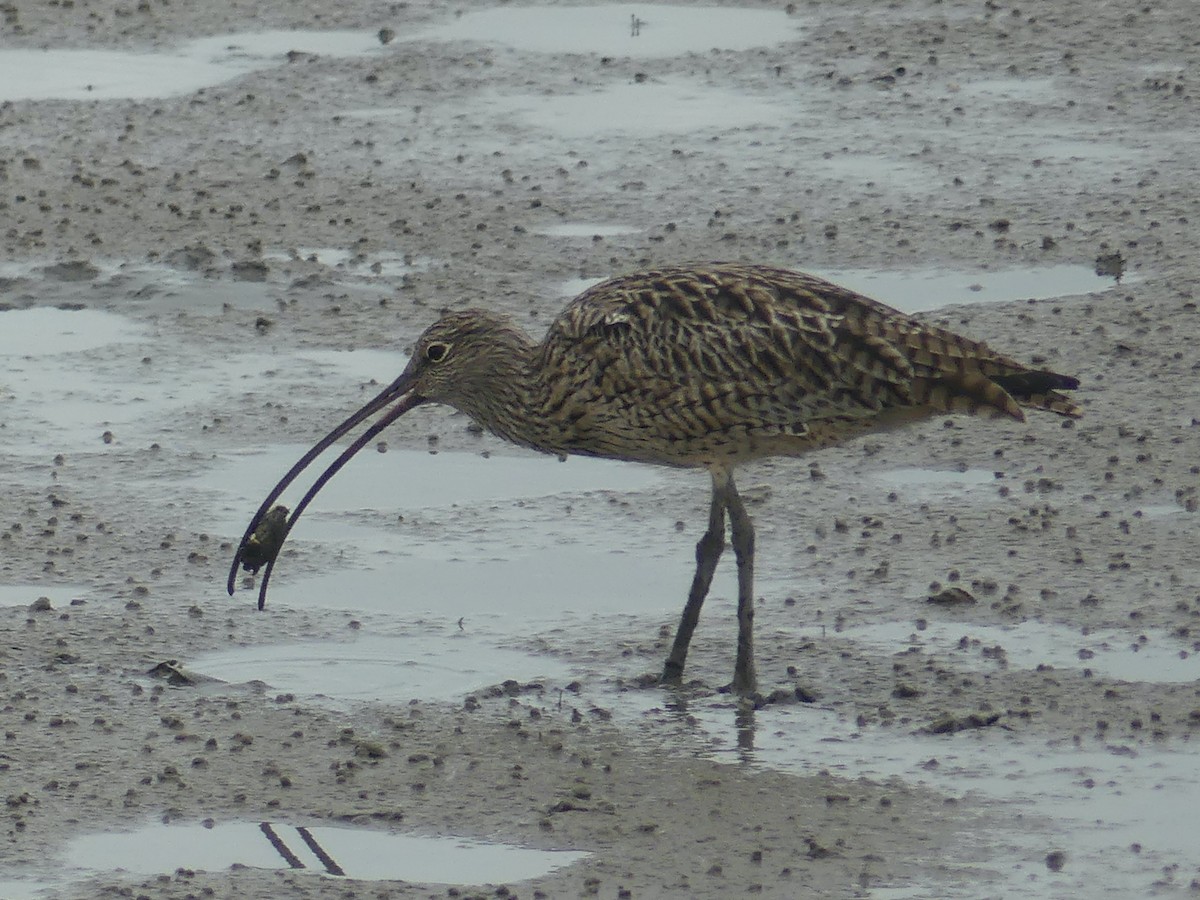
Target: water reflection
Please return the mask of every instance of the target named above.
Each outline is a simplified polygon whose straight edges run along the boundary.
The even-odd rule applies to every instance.
[[[753,760],[753,753],[755,749],[756,723],[755,709],[752,703],[739,704],[735,716],[736,743],[743,761],[749,762]]]
[[[66,860],[70,867],[95,871],[123,870],[141,874],[168,873],[178,868],[220,871],[235,865],[270,869],[287,868],[365,880],[390,880],[450,884],[478,884],[520,881],[537,877],[589,855],[578,851],[542,850],[450,836],[420,836],[389,833],[362,828],[239,822],[217,824],[210,821],[195,825],[151,825],[134,832],[85,835],[69,843]]]

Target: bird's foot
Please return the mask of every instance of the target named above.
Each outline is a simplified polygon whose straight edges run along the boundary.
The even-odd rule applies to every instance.
[[[760,709],[770,701],[758,691],[756,684],[738,686],[737,679],[719,688],[717,693],[734,695],[739,699],[739,703],[751,704],[754,709]]]
[[[678,686],[682,684],[683,665],[669,658],[664,665],[663,669],[658,679],[658,683],[662,685],[674,686]]]

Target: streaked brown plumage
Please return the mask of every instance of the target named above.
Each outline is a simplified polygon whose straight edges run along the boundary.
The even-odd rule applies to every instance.
[[[738,463],[769,456],[790,456],[941,413],[961,413],[1024,420],[1022,406],[1076,417],[1081,409],[1060,391],[1078,387],[1075,378],[1030,368],[977,342],[928,324],[861,295],[806,274],[766,266],[711,264],[664,268],[610,279],[584,292],[563,310],[539,344],[506,317],[477,308],[449,314],[421,334],[405,372],[376,398],[322,440],[281,481],[252,520],[229,577],[232,594],[238,561],[247,562],[243,549],[275,499],[318,454],[360,422],[391,405],[391,409],[333,463],[298,504],[288,523],[289,529],[320,488],[351,456],[406,410],[428,401],[457,407],[503,438],[547,453],[587,455],[710,470],[713,486],[708,530],[697,546],[697,571],[662,679],[679,681],[691,636],[725,540],[725,514],[728,510],[739,575],[739,636],[733,688],[747,694],[756,688],[752,646],[753,529],[731,475]],[[270,558],[260,591],[261,607],[274,558]]]

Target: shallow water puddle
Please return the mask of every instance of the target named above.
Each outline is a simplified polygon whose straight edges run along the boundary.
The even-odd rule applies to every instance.
[[[606,697],[606,702],[635,725],[656,721],[686,749],[706,744],[713,759],[767,766],[809,775],[830,771],[837,776],[926,785],[949,796],[1002,802],[992,809],[1011,820],[988,834],[986,856],[947,869],[926,883],[871,886],[872,897],[947,897],[1014,896],[1037,898],[1145,896],[1157,871],[1163,871],[1172,887],[1184,887],[1194,875],[1197,845],[1191,822],[1200,800],[1200,748],[1188,741],[1154,744],[1084,734],[1079,746],[1069,739],[1030,738],[1001,726],[930,736],[915,731],[926,722],[859,727],[853,717],[814,705],[769,706],[746,717],[722,701],[673,709],[655,692],[628,692]],[[1200,652],[1162,632],[1092,631],[1030,622],[1008,627],[932,622],[923,630],[889,624],[848,628],[829,638],[859,641],[887,653],[902,653],[912,645],[970,669],[1033,668],[1044,662],[1057,668],[1091,669],[1096,676],[1151,683],[1200,682]],[[1063,851],[1067,862],[1060,872],[1049,871],[1045,858],[1050,851]],[[977,854],[986,845],[974,843],[969,850]]]
[[[0,49],[0,101],[61,99],[76,100],[139,99],[170,97],[191,92],[236,78],[251,71],[285,63],[290,51],[333,56],[363,55],[382,50],[377,34],[368,31],[270,31],[253,33],[222,35],[191,41],[170,52],[146,52],[68,49],[46,50]]]
[[[81,282],[122,293],[125,303],[198,313],[220,314],[227,307],[242,309],[273,309],[282,290],[279,284],[232,279],[217,280],[197,261],[195,270],[162,263],[138,263],[93,256],[84,262],[50,264],[43,260],[30,262],[0,262],[0,277],[37,282],[26,287],[30,295],[36,291],[41,303],[52,304],[56,299],[45,295],[45,285],[57,286],[62,283]],[[81,292],[75,291],[68,302],[78,301]],[[222,260],[220,268],[228,264]]]
[[[1048,140],[1031,137],[1029,142],[1035,146],[1040,159],[1072,161],[1108,161],[1124,159],[1139,155],[1141,151],[1115,144],[1084,139],[1072,140],[1062,139]]]
[[[246,67],[232,67],[209,60],[190,58],[182,53],[143,53],[96,50],[44,50],[0,49],[0,101],[146,99],[185,94],[223,82],[251,70]]]
[[[197,272],[183,270],[167,265],[149,265],[124,268],[110,280],[110,285],[123,291],[127,302],[140,308],[155,311],[178,311],[193,315],[220,315],[229,309],[270,311],[276,309],[276,297],[282,293],[279,285],[268,282],[226,279],[218,281]]]
[[[577,238],[589,238],[615,236],[637,233],[642,230],[632,226],[583,223],[564,223],[543,228],[532,229],[532,233],[554,237]]]
[[[0,878],[0,896],[6,900],[35,900],[58,886],[50,882],[31,879],[12,879]]]
[[[1191,513],[1185,506],[1174,503],[1159,503],[1137,506],[1132,514],[1148,519],[1164,519]]]
[[[119,870],[140,874],[172,873],[177,869],[223,871],[236,864],[267,869],[289,868],[365,880],[384,880],[452,884],[491,884],[520,881],[538,877],[586,857],[588,853],[559,850],[539,850],[454,837],[427,837],[332,826],[295,827],[281,824],[236,822],[212,825],[150,825],[135,832],[86,835],[69,842],[65,863],[72,868],[104,872]]]
[[[814,164],[814,170],[818,166],[836,176],[841,176],[854,183],[900,185],[932,187],[938,185],[936,172],[906,156],[892,157],[845,151],[840,154],[825,154]]]
[[[274,313],[287,293],[286,283],[299,275],[314,275],[352,290],[391,294],[394,288],[385,279],[400,276],[427,265],[428,259],[411,260],[403,256],[385,253],[362,255],[334,248],[294,248],[263,252],[261,259],[265,268],[264,279],[220,277],[225,270],[225,260],[199,271],[163,264],[117,266],[111,273],[106,286],[124,291],[126,302],[150,311],[179,311],[194,315],[221,315],[229,308]]]
[[[1015,101],[1049,101],[1061,95],[1054,78],[1014,78],[984,79],[964,82],[955,86],[954,92],[969,96],[987,97]]]
[[[0,101],[63,99],[74,100],[149,99],[187,94],[255,71],[284,63],[291,52],[340,57],[396,52],[383,47],[376,31],[277,31],[221,35],[195,40],[168,51],[137,51],[62,49],[44,50],[0,49]],[[785,13],[766,10],[615,5],[574,8],[526,7],[484,10],[464,14],[451,22],[416,34],[400,35],[400,40],[477,41],[546,53],[586,53],[653,58],[720,49],[733,51],[777,44],[795,35],[797,26]]]
[[[323,489],[306,517],[318,512],[339,512],[377,509],[411,511],[427,508],[471,504],[601,490],[638,491],[660,483],[662,475],[651,467],[607,460],[571,458],[563,463],[545,454],[483,456],[468,453],[391,450],[385,453],[364,450]],[[194,480],[197,486],[234,495],[240,503],[259,500],[307,449],[308,445],[278,445],[228,454],[221,463]],[[337,354],[311,354],[314,358],[338,361]],[[323,468],[319,460],[312,467],[314,475]]]
[[[0,312],[0,399],[5,400],[9,418],[5,432],[6,449],[26,449],[49,455],[85,443],[99,448],[101,436],[108,421],[142,412],[128,409],[138,393],[128,384],[131,358],[141,358],[139,348],[147,338],[145,328],[121,316],[91,309],[69,310],[45,307]]]
[[[849,269],[816,271],[812,273],[840,285],[859,292],[908,313],[929,311],[956,304],[1054,298],[1061,296],[1102,292],[1118,285],[1116,278],[1098,275],[1090,266],[1064,264],[1045,267],[973,272],[941,269],[893,270]]]
[[[736,714],[731,704],[693,704],[677,709],[662,706],[662,694],[636,691],[605,696],[605,704],[638,728],[652,720],[658,732],[674,730],[681,749],[693,752],[702,744],[713,759],[740,765],[751,764],[809,775],[824,774],[886,783],[892,779],[926,786],[950,796],[1004,803],[993,810],[1010,821],[987,833],[987,844],[970,843],[971,860],[957,867],[950,863],[927,883],[871,886],[871,897],[976,898],[981,896],[1125,898],[1145,895],[1157,866],[1184,865],[1190,879],[1196,851],[1195,833],[1190,824],[1200,800],[1199,752],[1193,747],[1136,749],[1094,742],[1084,750],[1065,740],[1048,742],[998,728],[971,730],[944,737],[913,733],[916,726],[859,728],[852,719],[816,705],[770,706],[748,716]],[[1056,850],[1066,853],[1066,864],[1060,873],[1047,870],[1046,853]],[[942,861],[957,852],[950,847],[937,850]]]
[[[11,606],[27,606],[45,596],[55,608],[70,605],[71,600],[88,597],[91,589],[83,585],[48,584],[44,585],[30,584],[17,584],[15,585],[0,585],[0,607]]]
[[[285,62],[288,54],[295,52],[336,57],[364,55],[381,50],[378,32],[369,30],[266,30],[268,31],[231,33],[193,40],[184,45],[187,53],[192,56],[220,60],[245,59],[258,63],[265,61],[277,63]]]
[[[611,136],[641,137],[663,134],[686,134],[709,129],[724,132],[766,124],[776,127],[786,124],[793,111],[777,102],[732,90],[679,79],[664,79],[640,83],[612,85],[591,91],[558,95],[493,95],[487,100],[490,115],[510,121],[519,117],[532,127],[563,137],[578,138],[596,136],[607,138]]]
[[[871,477],[881,482],[901,497],[921,501],[948,497],[970,492],[979,493],[979,489],[1004,480],[996,478],[996,472],[980,469],[969,469],[962,471],[916,468],[901,468],[878,473],[872,473]]]
[[[13,309],[0,311],[0,356],[12,358],[5,361],[5,379],[9,380],[13,361],[48,356],[58,356],[92,350],[116,343],[134,341],[144,336],[144,330],[140,325],[116,314],[90,309],[67,310],[50,307],[35,307],[27,309]]]
[[[314,578],[286,577],[278,563],[271,587],[272,602],[294,606],[378,612],[410,621],[415,618],[452,623],[462,617],[470,628],[479,628],[494,636],[519,637],[534,629],[552,626],[576,628],[598,616],[615,615],[676,616],[683,602],[694,563],[685,551],[668,558],[633,552],[617,553],[607,549],[552,546],[536,553],[515,545],[506,558],[485,558],[488,554],[461,542],[445,543],[466,558],[453,560],[414,556],[383,562],[371,560],[372,568],[353,568]],[[714,596],[727,596],[732,575],[722,567],[714,579]]]
[[[885,780],[896,777],[956,796],[979,796],[1003,801],[1019,820],[1013,827],[990,833],[991,858],[963,869],[976,888],[959,894],[934,882],[911,896],[978,897],[978,883],[988,883],[987,896],[1001,896],[994,890],[1013,890],[1012,896],[1042,898],[1143,896],[1154,861],[1164,865],[1195,862],[1195,833],[1190,826],[1200,794],[1196,771],[1200,756],[1194,749],[1134,751],[1116,747],[1072,748],[1067,740],[1052,746],[995,728],[960,733],[951,737],[928,737],[886,728],[862,730],[831,712],[792,708],[757,713],[753,750],[740,755],[757,763],[810,774],[825,770],[847,777]],[[707,732],[729,734],[728,711],[691,710]],[[1066,852],[1066,864],[1061,872],[1048,872],[1044,858],[1052,849]],[[975,882],[978,870],[995,872],[1000,881]],[[879,896],[906,896],[899,885],[895,895],[881,892]]]
[[[205,655],[187,662],[187,669],[234,684],[261,681],[274,689],[310,699],[330,701],[336,706],[364,702],[403,704],[415,698],[427,701],[454,701],[474,690],[508,680],[524,682],[540,678],[559,678],[569,673],[565,665],[552,657],[531,655],[490,645],[470,631],[458,629],[451,620],[446,627],[399,636],[363,635],[350,642],[311,642],[247,647]]]
[[[492,635],[519,637],[533,627],[587,621],[598,615],[676,615],[691,577],[693,534],[678,535],[665,523],[648,525],[656,538],[650,546],[636,534],[613,534],[607,502],[599,500],[592,515],[547,514],[544,507],[513,502],[485,509],[471,508],[446,520],[415,505],[401,507],[416,524],[398,523],[386,516],[376,525],[321,510],[307,511],[291,537],[300,554],[332,562],[329,574],[299,577],[289,573],[289,557],[285,555],[277,565],[271,587],[271,602],[282,605],[379,613],[409,621],[416,619],[454,623],[460,618]],[[215,522],[228,534],[239,534],[251,509],[248,501],[224,509]],[[732,582],[732,570],[721,568],[715,577],[714,592],[726,591]],[[307,541],[322,542],[323,547],[301,546]]]
[[[491,90],[468,100],[464,106],[454,108],[451,115],[491,123],[496,133],[505,136],[504,150],[548,148],[561,138],[589,138],[600,144],[670,134],[710,133],[715,135],[763,126],[778,128],[787,126],[800,116],[793,106],[700,81],[681,78],[661,78],[638,83],[611,83],[567,93],[503,93]],[[346,113],[354,118],[386,120],[412,116],[411,107],[363,107]],[[737,141],[749,140],[748,136],[734,136]]]
[[[331,368],[303,355],[284,358],[252,354],[217,360],[204,356],[200,348],[189,349],[161,339],[154,344],[133,344],[133,350],[98,348],[82,366],[76,354],[0,358],[9,363],[0,391],[10,394],[20,407],[7,430],[5,449],[43,454],[104,449],[103,432],[112,431],[114,443],[150,445],[182,422],[171,421],[172,413],[193,403],[202,404],[222,392],[233,393],[243,388],[246,379],[273,378],[281,391],[289,383],[309,382]]]
[[[299,556],[330,561],[329,574],[296,576],[286,554],[275,569],[269,604],[297,608],[341,609],[354,614],[375,614],[393,621],[430,623],[444,630],[415,642],[422,652],[402,667],[393,662],[415,652],[403,640],[388,638],[375,654],[375,644],[313,648],[312,653],[330,653],[349,681],[392,697],[393,684],[414,696],[445,692],[452,696],[479,684],[560,673],[558,663],[488,649],[474,640],[519,641],[549,628],[585,631],[607,616],[676,618],[691,576],[693,534],[679,534],[665,518],[613,533],[613,498],[606,493],[644,490],[668,476],[655,468],[594,460],[571,460],[563,465],[546,456],[519,457],[401,451],[366,455],[337,475],[292,533]],[[215,520],[229,534],[239,534],[254,503],[305,448],[276,447],[239,455],[195,480],[201,485],[233,496],[222,502]],[[191,665],[224,680],[260,679],[289,690],[312,654],[281,648],[278,660],[270,648],[253,648]],[[725,567],[715,578],[713,607],[731,594],[734,567]],[[445,672],[459,669],[473,673],[467,681],[448,679]],[[318,670],[310,692],[329,692]],[[281,673],[255,668],[268,664],[294,667]],[[358,672],[348,664],[366,650]],[[252,603],[253,589],[244,586],[244,602]],[[655,544],[647,546],[643,533],[653,531]]]
[[[271,590],[275,602],[297,606],[379,611],[402,617],[485,623],[490,633],[519,634],[533,622],[560,622],[564,617],[644,613],[675,609],[690,577],[692,533],[680,538],[665,521],[647,524],[662,539],[648,550],[634,533],[614,532],[611,498],[603,495],[642,492],[673,476],[657,468],[604,460],[570,459],[563,464],[545,455],[511,456],[404,451],[364,452],[332,480],[296,526],[292,540],[331,543],[329,550],[304,549],[302,553],[352,553],[348,564],[326,575],[294,579],[286,575],[287,556],[277,566]],[[225,494],[213,518],[213,527],[237,535],[264,492],[307,448],[300,446],[279,446],[237,454],[192,480],[192,484]]]
[[[881,623],[848,627],[838,636],[873,646],[884,652],[899,653],[916,646],[928,654],[946,655],[979,668],[994,670],[998,667],[1031,669],[1043,664],[1065,669],[1090,669],[1096,676],[1121,680],[1155,683],[1199,681],[1200,677],[1200,655],[1192,645],[1151,630],[1144,630],[1138,635],[1101,629],[1085,634],[1078,629],[1036,621],[1010,625],[988,625],[948,622],[929,622],[920,630],[904,623]]]
[[[90,309],[71,310],[40,307],[0,312],[0,396],[9,415],[3,443],[7,451],[48,455],[81,451],[102,451],[108,443],[148,446],[179,427],[191,428],[177,413],[192,404],[203,405],[222,395],[242,396],[248,382],[269,383],[276,391],[286,391],[292,384],[311,387],[317,379],[333,377],[360,382],[389,382],[403,369],[407,356],[377,350],[234,354],[218,360],[205,348],[169,334],[155,333],[123,316]]]
[[[496,8],[465,13],[451,22],[406,37],[411,40],[467,41],[503,45],[519,50],[543,53],[595,54],[643,58],[659,58],[691,53],[706,53],[714,49],[736,51],[779,44],[797,36],[797,21],[780,11],[740,8],[675,6],[656,4],[613,4],[571,7],[539,6]]]
[[[319,263],[326,266],[334,268],[346,265],[355,257],[352,251],[340,248],[327,248],[297,247],[286,251],[282,250],[271,251],[263,254],[264,259],[281,262],[288,261],[305,261]]]

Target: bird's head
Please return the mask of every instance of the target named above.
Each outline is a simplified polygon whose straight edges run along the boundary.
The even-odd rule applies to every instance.
[[[446,403],[474,415],[480,399],[494,394],[498,379],[512,376],[511,370],[519,363],[522,349],[528,346],[529,340],[509,318],[483,310],[472,309],[448,314],[428,328],[416,341],[412,356],[399,380],[424,401]]]
[[[403,372],[378,394],[319,441],[282,477],[252,518],[233,561],[227,585],[230,594],[234,593],[237,571],[240,563],[255,571],[264,563],[267,567],[260,586],[259,608],[264,607],[266,590],[274,562],[290,529],[321,488],[357,453],[406,412],[428,401],[446,403],[486,422],[489,407],[510,388],[531,341],[509,318],[481,310],[467,310],[448,314],[428,328],[417,340],[411,357]],[[361,423],[378,415],[377,419],[323,471],[267,545],[253,543],[257,528],[272,515],[273,505],[290,484],[330,446]],[[259,545],[269,546],[270,551],[265,557]]]

